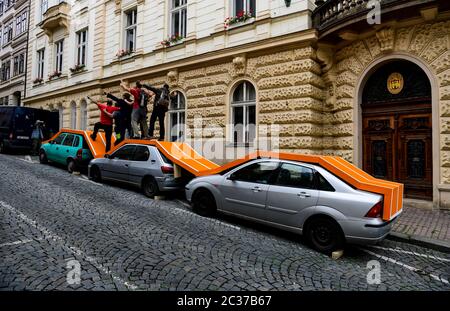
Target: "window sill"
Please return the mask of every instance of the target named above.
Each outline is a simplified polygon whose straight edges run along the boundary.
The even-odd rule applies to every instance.
[[[67,78],[67,75],[60,75],[62,76],[51,78],[53,79],[49,79],[48,78],[47,83],[49,83],[60,80]]]
[[[70,73],[71,76],[75,76],[80,75],[89,71],[87,69],[83,69],[81,70],[75,71]]]
[[[41,86],[45,85],[45,82],[40,82],[42,83],[35,83],[31,86],[34,88],[43,87]]]
[[[244,22],[239,22],[231,25],[227,28],[223,30],[228,31],[245,26],[252,24],[257,20],[255,19],[257,18],[253,17]]]

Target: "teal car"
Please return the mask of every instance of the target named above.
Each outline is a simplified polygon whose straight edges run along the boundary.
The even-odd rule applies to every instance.
[[[42,145],[39,154],[40,163],[45,164],[49,162],[48,161],[68,166],[67,167],[68,172],[71,173],[87,166],[93,157],[83,136],[77,134],[63,132],[48,142]]]

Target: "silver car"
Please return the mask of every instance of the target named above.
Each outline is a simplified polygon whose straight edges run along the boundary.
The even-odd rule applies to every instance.
[[[385,238],[391,230],[392,222],[386,222],[381,219],[383,207],[383,196],[355,189],[328,171],[319,166],[297,162],[274,159],[259,159],[248,162],[221,174],[196,178],[186,185],[186,196],[196,212],[204,216],[211,216],[217,211],[262,223],[288,231],[303,234],[315,249],[327,253],[340,248],[346,242],[362,244],[373,244]]]
[[[126,144],[110,155],[105,155],[105,158],[101,158],[92,160],[89,165],[89,178],[94,181],[99,182],[103,180],[115,181],[130,184],[141,188],[144,194],[149,197],[153,197],[163,192],[182,189],[183,183],[178,179],[174,179],[174,168],[172,162],[168,159],[154,146],[135,144]]]

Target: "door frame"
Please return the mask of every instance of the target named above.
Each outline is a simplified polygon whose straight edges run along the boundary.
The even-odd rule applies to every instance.
[[[425,73],[429,80],[431,85],[431,94],[432,120],[433,128],[432,132],[433,182],[433,207],[438,207],[440,200],[439,196],[440,172],[441,163],[440,150],[440,132],[441,124],[439,116],[439,84],[435,75],[425,62],[420,58],[410,54],[402,52],[395,52],[388,55],[379,56],[368,65],[361,74],[357,82],[354,95],[353,116],[354,117],[353,128],[355,134],[353,137],[353,143],[355,147],[353,153],[354,163],[361,168],[363,164],[363,146],[362,121],[363,119],[361,106],[364,88],[368,80],[375,71],[385,64],[391,61],[402,60],[410,61],[421,68]]]

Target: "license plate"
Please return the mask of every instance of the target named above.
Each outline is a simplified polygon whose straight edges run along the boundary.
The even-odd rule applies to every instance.
[[[22,140],[27,140],[30,138],[26,136],[17,136],[17,139]]]

